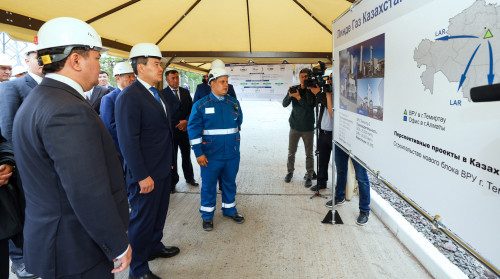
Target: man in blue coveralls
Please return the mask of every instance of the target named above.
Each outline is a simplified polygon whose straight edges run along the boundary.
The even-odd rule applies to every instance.
[[[237,212],[235,200],[236,190],[235,180],[239,169],[240,155],[240,140],[239,127],[241,126],[243,117],[239,102],[231,96],[227,96],[228,86],[228,74],[224,68],[211,69],[208,77],[208,81],[211,87],[211,93],[197,101],[193,106],[188,125],[188,132],[191,145],[201,169],[202,182],[200,211],[203,221],[203,229],[210,232],[213,228],[213,217],[215,209],[217,191],[216,186],[220,175],[222,183],[222,209],[223,215],[232,218],[235,222],[240,224],[244,222],[244,217]]]

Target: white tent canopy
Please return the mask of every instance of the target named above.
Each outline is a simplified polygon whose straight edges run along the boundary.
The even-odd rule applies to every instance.
[[[320,60],[331,64],[332,42],[332,21],[351,7],[353,0],[134,0],[130,1],[118,0],[98,0],[76,1],[54,0],[2,0],[0,4],[0,12],[3,16],[0,25],[0,30],[8,33],[14,38],[31,42],[41,25],[52,18],[64,16],[74,17],[85,21],[92,25],[103,38],[103,44],[111,48],[109,54],[126,58],[130,49],[135,43],[146,42],[156,43],[160,48],[164,56],[172,62],[190,68],[206,69],[209,65],[204,64],[217,57],[222,59],[227,63],[246,63],[250,60],[256,63],[282,63],[284,59],[289,63],[314,63]]]

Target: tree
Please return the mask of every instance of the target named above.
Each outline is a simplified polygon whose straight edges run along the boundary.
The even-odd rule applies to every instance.
[[[105,54],[101,56],[100,60],[101,70],[105,71],[108,73],[109,77],[109,82],[112,86],[117,87],[116,79],[114,78],[113,73],[113,69],[116,63],[127,60],[126,59],[110,56]]]
[[[184,83],[188,85],[191,92],[192,93],[194,94],[194,90],[196,89],[196,86],[202,82],[202,75],[194,73],[181,70],[179,70],[180,80],[180,86],[184,87]]]

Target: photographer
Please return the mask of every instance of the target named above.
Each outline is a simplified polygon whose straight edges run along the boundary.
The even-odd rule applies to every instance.
[[[299,74],[300,86],[292,86],[283,100],[283,107],[286,107],[292,104],[292,111],[289,120],[290,125],[287,167],[288,172],[284,179],[288,183],[290,182],[293,176],[295,159],[295,155],[299,140],[301,137],[304,143],[306,157],[306,169],[307,171],[304,177],[305,181],[305,187],[311,187],[314,174],[313,145],[314,133],[314,95],[311,89],[317,93],[320,88],[306,88],[304,82],[310,76],[311,70],[309,69],[302,69]]]

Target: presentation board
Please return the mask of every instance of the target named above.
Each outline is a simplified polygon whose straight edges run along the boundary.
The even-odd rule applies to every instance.
[[[364,0],[333,24],[335,103],[335,140],[348,149],[371,169],[380,172],[381,176],[432,216],[439,215],[443,224],[453,233],[462,239],[495,267],[500,268],[500,242],[498,238],[500,230],[500,131],[500,101],[476,102],[483,95],[500,99],[491,88],[500,82],[500,2],[480,0]],[[477,95],[471,96],[471,89]]]
[[[294,67],[290,64],[255,65],[243,65],[233,64],[226,67],[229,74],[229,83],[233,85],[238,97],[246,98],[267,99],[283,98],[285,95],[289,87],[293,85],[293,73]]]

